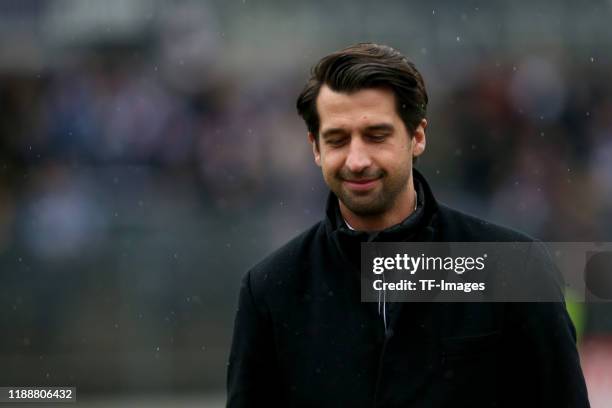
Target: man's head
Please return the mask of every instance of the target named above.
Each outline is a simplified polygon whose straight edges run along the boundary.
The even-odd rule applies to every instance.
[[[425,148],[426,108],[428,99],[422,77],[411,62],[395,50],[389,47],[366,43],[352,46],[324,57],[312,70],[312,75],[297,101],[298,112],[306,123],[316,162],[322,168],[325,181],[340,200],[340,204],[357,216],[372,217],[403,209],[411,199],[412,160],[421,154]]]
[[[336,92],[350,93],[367,88],[389,88],[394,94],[397,113],[410,133],[414,132],[426,114],[428,99],[423,79],[414,64],[396,50],[388,46],[369,43],[360,43],[333,53],[321,59],[311,70],[311,76],[298,98],[297,103],[298,114],[305,120],[309,132],[317,138],[319,133],[320,119],[317,109],[316,100],[322,86],[326,85]]]

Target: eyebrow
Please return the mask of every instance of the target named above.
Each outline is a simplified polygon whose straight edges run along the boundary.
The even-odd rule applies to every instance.
[[[364,129],[368,132],[380,131],[387,132],[391,132],[394,130],[394,126],[392,124],[382,123],[381,124],[377,124],[369,126],[368,126]]]
[[[341,128],[330,128],[321,133],[321,137],[324,138],[337,134],[346,134],[347,132],[345,129]]]
[[[375,131],[391,132],[394,130],[394,126],[392,124],[384,123],[376,124],[368,126],[364,129],[366,133],[367,132],[377,132]],[[321,133],[321,137],[324,138],[331,136],[335,134],[345,134],[347,133],[346,129],[342,128],[330,128]]]

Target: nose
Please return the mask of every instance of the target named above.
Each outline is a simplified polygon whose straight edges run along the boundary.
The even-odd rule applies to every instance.
[[[359,140],[361,138],[353,138],[350,144],[348,153],[345,164],[348,169],[353,173],[361,173],[366,169],[371,166],[372,162],[367,150],[367,146]]]

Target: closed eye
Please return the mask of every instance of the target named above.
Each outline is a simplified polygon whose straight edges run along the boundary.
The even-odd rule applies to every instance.
[[[387,134],[372,134],[367,136],[369,140],[376,143],[380,143],[385,141],[388,136]]]
[[[345,137],[330,137],[325,139],[325,144],[334,147],[339,147],[346,143],[346,141],[349,139]]]
[[[365,129],[364,134],[368,140],[377,143],[382,143],[390,136],[394,133],[394,128],[392,124],[386,123],[380,123],[369,126]]]

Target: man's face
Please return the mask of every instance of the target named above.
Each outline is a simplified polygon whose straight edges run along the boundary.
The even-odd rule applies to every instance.
[[[391,210],[398,205],[398,201],[406,198],[411,174],[413,157],[421,154],[425,146],[425,136],[424,132],[427,122],[423,120],[411,138],[404,124],[396,111],[395,97],[392,91],[384,88],[372,88],[360,90],[349,94],[336,92],[324,85],[320,90],[316,101],[320,122],[318,147],[314,135],[309,134],[316,162],[321,167],[325,181],[347,209],[359,216],[375,216]]]

